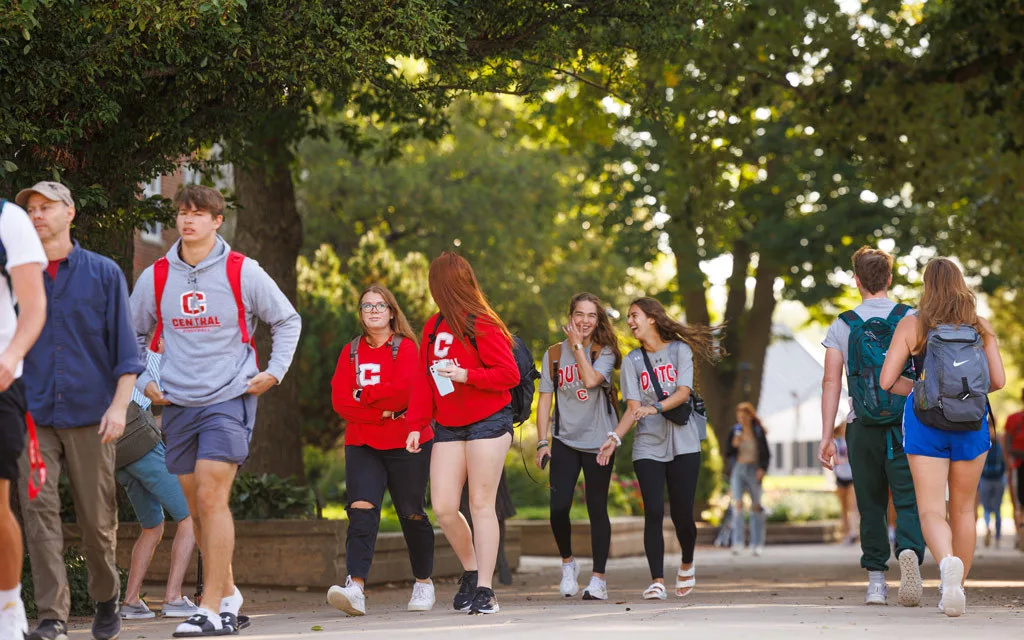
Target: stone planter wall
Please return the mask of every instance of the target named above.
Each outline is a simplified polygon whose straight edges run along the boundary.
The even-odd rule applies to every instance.
[[[276,520],[272,521],[236,521],[236,543],[233,567],[236,581],[239,585],[325,588],[345,581],[345,542],[347,522],[332,520]],[[407,551],[402,533],[380,533],[368,584],[413,580]],[[175,523],[166,523],[163,538],[157,549],[146,578],[147,582],[160,582],[166,580],[169,570],[171,544],[176,530]],[[436,530],[434,576],[441,577],[461,575],[461,565],[440,530]],[[138,523],[120,523],[118,530],[117,560],[120,567],[130,567],[131,551],[140,531]],[[506,557],[513,572],[519,567],[520,551],[520,529],[509,525],[506,537]],[[81,542],[77,525],[64,525],[65,546]],[[194,558],[186,574],[186,584],[194,584],[196,579],[196,562]]]

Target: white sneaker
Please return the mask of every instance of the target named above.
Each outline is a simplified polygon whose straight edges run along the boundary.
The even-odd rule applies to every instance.
[[[365,596],[362,588],[357,584],[352,581],[351,576],[347,576],[344,588],[336,585],[329,588],[327,599],[329,604],[351,616],[360,616],[365,615]]]
[[[26,615],[23,603],[20,597],[7,603],[0,612],[0,638],[7,639],[23,639],[28,633],[28,627]]]
[[[886,584],[883,572],[869,572],[869,582],[865,599],[865,604],[872,605],[883,605],[887,604],[887,582]]]
[[[964,566],[962,560],[954,556],[947,556],[940,563],[941,586],[942,592],[940,603],[941,610],[949,617],[958,617],[964,613],[966,601],[966,597],[962,585],[964,574]]]
[[[435,603],[435,593],[432,581],[424,583],[416,581],[413,586],[413,592],[407,607],[407,611],[430,611]]]
[[[901,571],[900,584],[898,594],[898,602],[901,606],[910,607],[920,606],[922,594],[922,582],[917,554],[912,549],[904,549],[899,555],[898,559]]]
[[[574,560],[568,563],[563,563],[561,569],[562,575],[559,588],[560,594],[566,597],[575,597],[579,591],[578,576],[579,578],[580,570],[578,563]]]
[[[752,551],[753,556],[757,557],[762,555],[764,551],[764,546],[762,545],[758,545],[760,546],[755,546]]]
[[[739,555],[742,553],[743,549],[743,545],[739,545],[735,544],[731,546],[731,551],[732,555]]]
[[[607,591],[607,584],[605,580],[592,575],[588,586],[585,590],[582,598],[585,600],[607,600],[608,596]]]

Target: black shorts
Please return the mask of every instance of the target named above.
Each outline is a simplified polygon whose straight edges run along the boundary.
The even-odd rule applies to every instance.
[[[18,479],[18,460],[25,447],[26,424],[25,419],[27,408],[23,382],[18,378],[8,390],[0,394],[0,479],[14,481]]]
[[[1017,501],[1018,505],[1024,505],[1024,463],[1016,469],[1016,479]]]
[[[836,478],[836,483],[838,487],[842,488],[846,488],[852,486],[854,480],[850,479],[844,479]]]
[[[446,427],[435,423],[434,430],[434,443],[457,442],[499,438],[506,434],[513,434],[513,412],[510,404],[496,413],[477,422],[461,427]]]

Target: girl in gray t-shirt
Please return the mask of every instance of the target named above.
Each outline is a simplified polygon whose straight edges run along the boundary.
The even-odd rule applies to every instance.
[[[550,459],[551,506],[550,511],[551,526],[563,561],[560,591],[563,596],[572,597],[579,592],[578,578],[580,570],[572,552],[570,512],[576,485],[582,469],[585,480],[586,501],[590,518],[593,558],[593,573],[583,599],[607,600],[605,569],[610,547],[611,530],[607,507],[609,490],[613,466],[597,464],[597,453],[608,434],[618,424],[617,401],[612,383],[613,373],[621,361],[618,339],[600,299],[590,293],[579,293],[570,300],[568,324],[563,327],[568,339],[549,348],[543,357],[537,420],[538,430],[537,465],[543,468]]]
[[[643,592],[644,599],[665,599],[663,522],[665,488],[667,484],[671,516],[682,551],[682,561],[677,572],[675,595],[682,598],[692,592],[695,584],[694,550],[696,539],[696,526],[693,513],[697,480],[701,462],[699,434],[692,418],[679,425],[662,413],[689,404],[694,378],[694,355],[710,364],[716,363],[723,355],[711,327],[683,324],[669,317],[661,303],[652,298],[639,298],[630,305],[626,322],[641,345],[626,357],[622,364],[621,384],[627,409],[615,430],[609,433],[597,456],[598,464],[609,464],[616,448],[634,423],[639,422],[633,453],[634,467],[643,497],[645,517],[644,544],[653,583]],[[664,394],[661,398],[656,391],[659,386]]]

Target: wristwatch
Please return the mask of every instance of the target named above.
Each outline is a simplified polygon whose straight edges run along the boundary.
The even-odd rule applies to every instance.
[[[573,346],[573,350],[575,353],[575,351],[583,349],[583,345],[578,343],[574,345]]]
[[[360,401],[361,396],[363,389],[359,388],[354,391],[354,398],[357,402]]]

